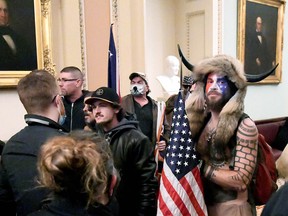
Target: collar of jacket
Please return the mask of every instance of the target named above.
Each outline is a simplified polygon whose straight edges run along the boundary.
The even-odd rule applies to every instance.
[[[43,116],[32,114],[27,114],[24,116],[25,122],[29,125],[36,125],[34,124],[44,125],[57,129],[64,132],[67,132],[65,128],[64,128],[56,122],[49,118]]]

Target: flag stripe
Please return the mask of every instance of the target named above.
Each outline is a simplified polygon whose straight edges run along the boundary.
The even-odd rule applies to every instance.
[[[175,203],[175,204],[179,210],[180,210],[182,215],[189,215],[189,212],[186,206],[176,190],[168,179],[165,172],[164,171],[164,175],[162,172],[161,178],[162,176],[164,185],[169,192],[169,194],[172,199]],[[179,183],[178,185],[180,186]]]
[[[164,160],[163,169],[160,181],[160,189],[159,193],[157,214],[158,216],[163,215],[184,215],[182,216],[191,215],[197,215],[204,216],[208,215],[206,206],[204,201],[203,188],[199,168],[199,162],[200,164],[199,155],[195,148],[195,144],[191,136],[188,119],[185,110],[185,101],[183,101],[181,92],[179,91],[178,97],[174,107],[171,132],[169,141],[166,150],[166,154]]]
[[[174,212],[171,215],[181,215],[179,214],[185,215],[189,214],[190,215],[205,215],[205,211],[202,210],[201,206],[205,205],[204,203],[203,194],[196,179],[194,177],[193,173],[189,172],[186,177],[179,181],[180,184],[177,184],[177,187],[169,182],[174,182],[178,180],[173,176],[173,172],[169,173],[170,170],[165,167],[167,163],[164,163],[164,171],[162,172],[160,190],[159,196],[165,197],[165,202],[163,199],[159,200],[159,210],[161,210],[163,215],[169,215],[167,212]],[[190,200],[191,203],[181,202],[178,200]],[[187,209],[180,212],[178,208],[183,209]],[[166,176],[165,170],[168,174]],[[198,196],[194,196],[195,193]],[[175,202],[176,199],[179,202]],[[198,172],[199,174],[199,169]],[[165,188],[165,193],[164,191]]]
[[[197,199],[195,196],[196,191],[199,191],[199,193],[203,193],[202,192],[199,187],[197,180],[196,179],[198,178],[194,178],[194,187],[192,190],[193,185],[190,185],[187,178],[182,178],[180,181],[180,182],[186,190],[189,198],[198,216],[203,216],[205,215],[199,203],[200,201],[203,205],[204,201],[203,199],[201,200]],[[192,177],[196,176],[193,174],[199,173],[199,170],[197,169],[195,169],[191,172],[194,173],[190,176]],[[197,192],[198,196],[199,197],[203,197],[203,194],[199,195]]]
[[[171,216],[174,215],[178,215],[180,216],[181,214],[177,206],[176,206],[174,201],[171,197],[168,191],[167,192],[165,185],[164,187],[163,179],[162,177],[166,174],[162,172],[160,188],[160,190],[159,197],[161,194],[162,199],[160,201],[158,198],[158,207],[157,216],[161,215],[165,215],[165,216],[170,214]]]
[[[166,204],[163,199],[162,194],[159,194],[159,203],[161,203],[161,204],[160,208],[164,210],[165,208],[165,212],[159,211],[157,215],[159,216],[161,215],[170,216],[170,215],[172,216],[172,212],[171,212]]]

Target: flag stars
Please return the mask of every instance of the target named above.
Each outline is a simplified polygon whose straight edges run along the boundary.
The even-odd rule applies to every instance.
[[[109,49],[109,56],[110,58],[114,55],[113,54]]]
[[[185,129],[184,131],[183,129],[181,133],[183,134],[181,135],[183,135],[187,134],[186,133]]]
[[[172,128],[168,145],[167,146],[167,151],[165,155],[165,160],[167,164],[171,170],[178,179],[185,175],[187,173],[191,171],[197,164],[198,155],[193,150],[194,144],[193,139],[191,135],[188,119],[185,110],[185,100],[182,100],[181,93],[179,93],[177,103],[179,104],[175,104],[173,116],[172,125],[171,123]]]

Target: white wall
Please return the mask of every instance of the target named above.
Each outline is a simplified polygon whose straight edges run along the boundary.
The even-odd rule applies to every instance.
[[[199,30],[202,34],[198,34],[191,30],[191,25],[189,31],[196,34],[191,34],[189,39],[191,43],[199,42],[200,45],[203,41],[197,37],[201,35],[205,37],[203,49],[200,55],[211,56],[217,53],[217,51],[237,57],[237,0],[222,0],[222,8],[218,8],[222,13],[222,18],[219,19],[223,37],[218,39],[218,21],[217,23],[218,2],[209,0],[197,0],[193,1],[179,0],[174,1],[158,0],[146,0],[146,17],[145,21],[146,29],[146,41],[145,52],[146,72],[150,78],[149,83],[152,90],[151,95],[154,99],[162,100],[163,91],[155,77],[163,72],[163,61],[166,55],[171,54],[178,56],[178,52],[175,49],[177,43],[182,43],[184,51],[187,46],[185,31],[186,26],[185,17],[190,14],[200,14],[205,22],[202,26],[198,26]],[[288,105],[287,94],[288,90],[287,55],[287,44],[288,34],[285,30],[288,25],[284,20],[284,43],[283,50],[282,81],[278,84],[260,84],[249,85],[245,102],[245,112],[251,116],[254,120],[284,116],[288,116]],[[189,44],[189,52],[190,58],[194,60],[198,57],[200,52]],[[213,17],[213,28],[206,29],[211,23]],[[220,50],[217,50],[217,44],[220,40]],[[177,13],[175,13],[175,5],[179,7]],[[284,18],[287,22],[288,16],[286,12]],[[209,36],[213,35],[213,44]],[[211,10],[213,3],[213,12]],[[194,61],[191,63],[197,63]]]
[[[158,1],[152,0],[146,0],[145,17],[145,67],[151,89],[150,96],[155,99],[161,99],[164,97],[163,90],[159,82],[156,78],[159,75],[165,73],[165,58],[169,55],[177,55],[176,31],[175,8],[174,0],[162,0]]]
[[[288,92],[288,74],[287,72],[288,68],[287,55],[288,51],[287,42],[288,38],[288,34],[285,30],[288,26],[287,19],[288,21],[287,6],[284,15],[284,27],[283,54],[282,79],[281,83],[277,84],[254,85],[249,85],[245,102],[245,112],[251,116],[254,120],[284,116],[288,116],[288,98],[287,100]],[[223,53],[229,54],[235,56],[236,56],[237,50],[237,0],[223,0]]]
[[[1,124],[0,129],[0,139],[4,141],[8,140],[15,132],[20,130],[21,129],[25,126],[24,117],[24,115],[26,112],[20,101],[18,97],[18,95],[14,89],[10,90],[2,89],[0,91],[0,120]]]

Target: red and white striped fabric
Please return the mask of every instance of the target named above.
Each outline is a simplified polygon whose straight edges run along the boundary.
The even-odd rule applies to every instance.
[[[200,175],[199,165],[200,161],[193,142],[185,109],[184,101],[183,101],[181,93],[179,91],[173,114],[172,127],[170,139],[166,151],[163,170],[161,176],[158,203],[157,216],[180,216],[197,215],[204,216],[208,215],[206,206],[204,200],[203,187]]]

